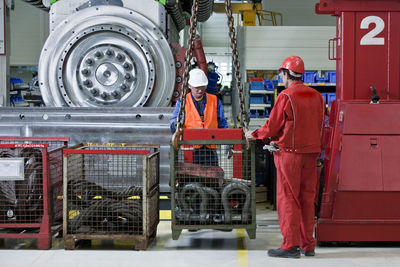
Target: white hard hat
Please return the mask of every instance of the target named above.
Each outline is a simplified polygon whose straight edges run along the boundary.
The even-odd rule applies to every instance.
[[[192,69],[189,73],[189,80],[188,82],[190,86],[194,87],[198,87],[207,86],[208,84],[208,79],[205,74],[203,70],[199,69]]]

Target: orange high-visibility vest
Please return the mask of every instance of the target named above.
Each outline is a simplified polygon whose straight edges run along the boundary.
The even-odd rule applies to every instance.
[[[196,129],[200,129],[204,128],[209,129],[218,128],[217,105],[217,97],[211,94],[205,93],[205,95],[207,102],[205,106],[204,115],[204,123],[201,119],[200,115],[197,110],[192,98],[191,93],[186,94],[185,115],[185,119],[184,128]],[[212,148],[216,148],[216,145],[207,145],[207,147]],[[200,148],[200,145],[194,145],[195,148]]]

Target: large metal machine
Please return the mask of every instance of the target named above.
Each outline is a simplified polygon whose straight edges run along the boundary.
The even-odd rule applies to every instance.
[[[161,144],[161,179],[160,183],[162,192],[169,191],[169,165],[168,154],[170,138],[169,118],[172,113],[171,103],[179,97],[184,54],[179,45],[179,33],[186,25],[185,17],[191,13],[192,0],[134,0],[47,0],[40,1],[22,0],[44,10],[49,11],[50,34],[42,50],[38,69],[40,90],[46,107],[36,108],[0,108],[0,135],[27,136],[69,136],[72,145],[84,142],[109,143]],[[213,0],[199,0],[198,18],[200,22],[206,21],[212,13]]]
[[[398,206],[400,202],[400,77],[400,0],[321,0],[316,6],[316,12],[320,14],[330,14],[337,17],[337,36],[329,42],[334,45],[332,57],[337,60],[337,100],[332,105],[325,140],[325,181],[316,233],[318,242],[333,241],[400,241],[400,210]]]

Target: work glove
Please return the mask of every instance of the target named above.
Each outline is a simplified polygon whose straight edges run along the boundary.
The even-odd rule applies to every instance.
[[[279,151],[279,147],[273,142],[268,143],[270,144],[265,144],[263,147],[264,150],[267,150],[272,153],[273,152],[277,152]]]
[[[253,137],[253,134],[252,136],[253,131],[247,131],[245,134],[246,139],[250,140],[254,140],[257,139]]]
[[[222,145],[222,151],[224,152],[228,159],[230,159],[233,155],[233,145]]]

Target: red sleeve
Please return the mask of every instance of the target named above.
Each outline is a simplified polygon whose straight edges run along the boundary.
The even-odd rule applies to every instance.
[[[281,93],[277,98],[273,108],[271,111],[269,118],[263,126],[256,130],[251,134],[257,139],[265,139],[271,137],[277,137],[279,133],[283,130],[288,114],[292,114],[289,98],[286,94]]]

